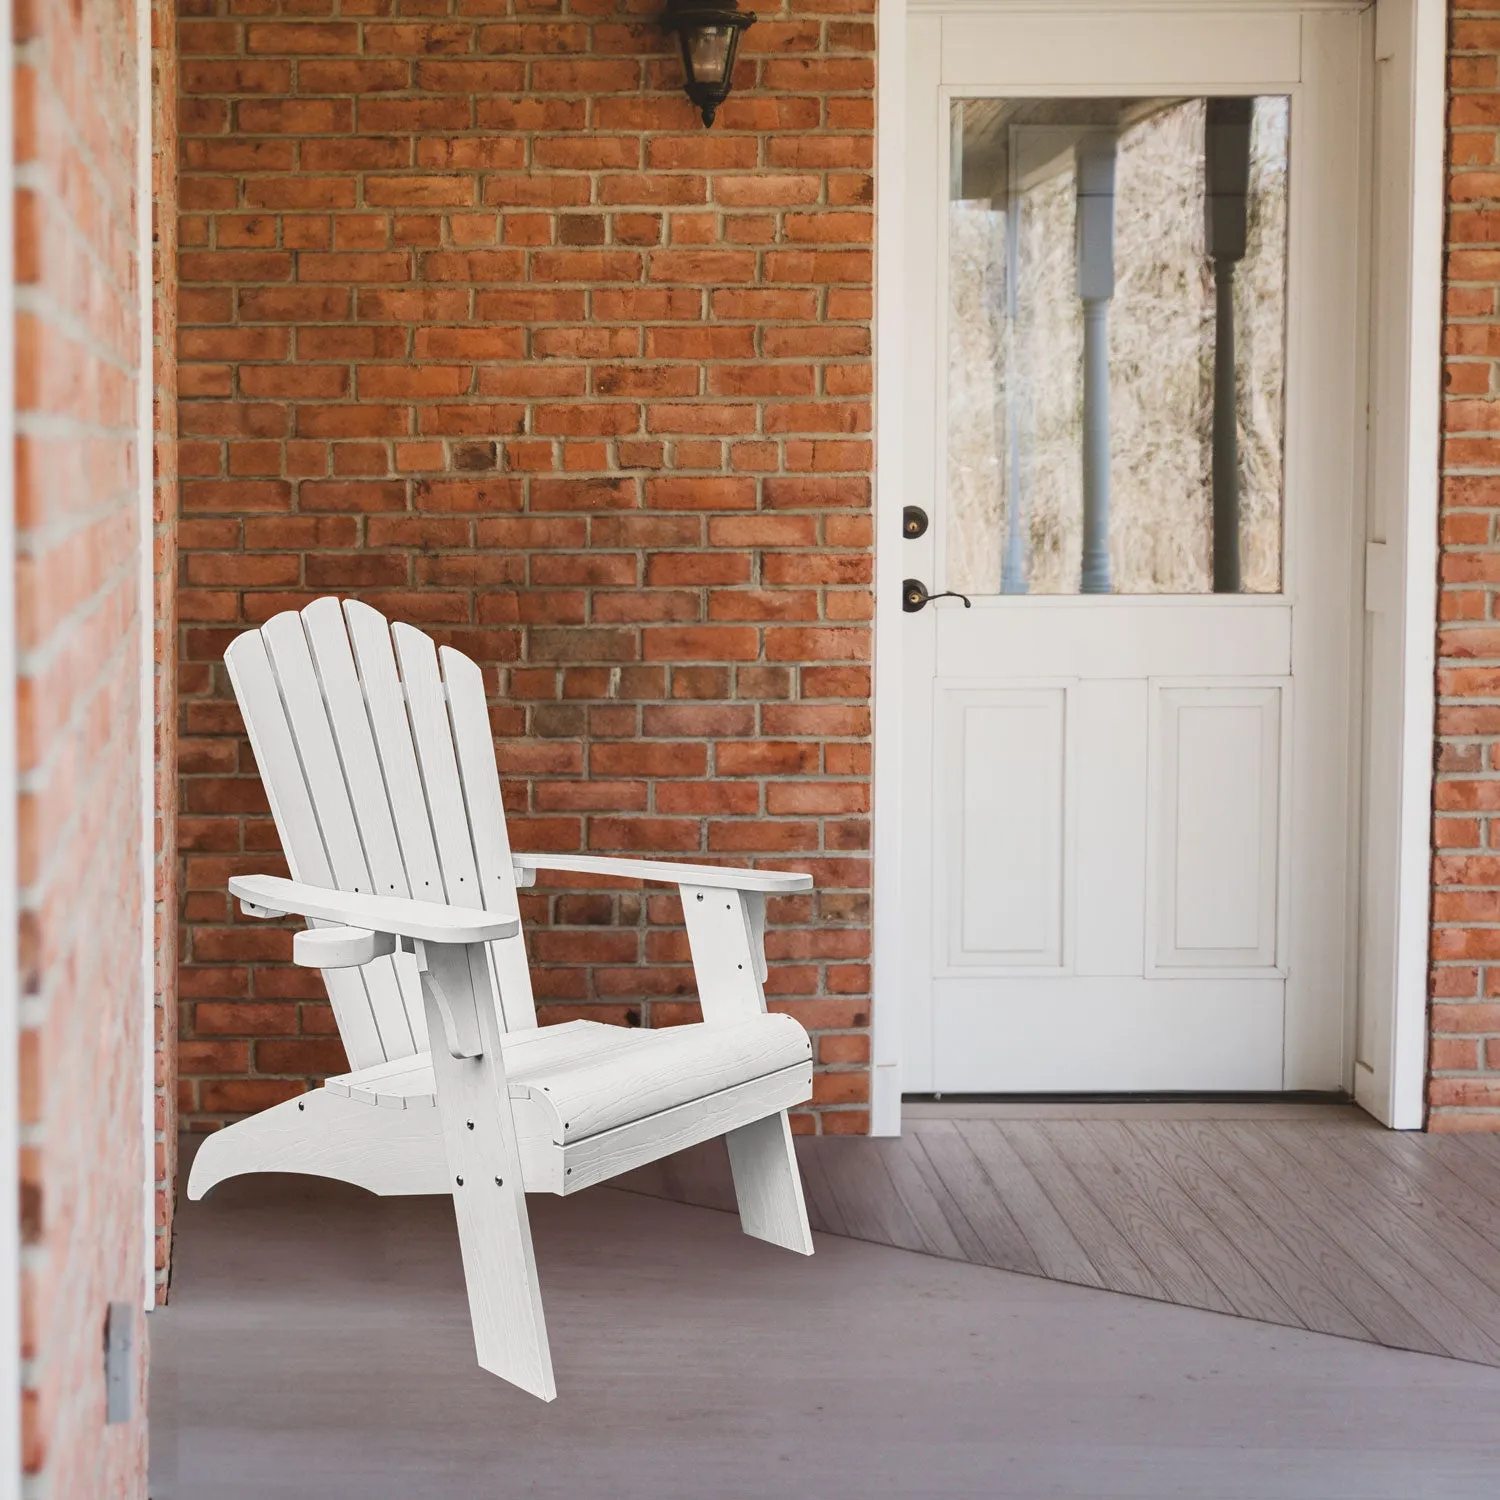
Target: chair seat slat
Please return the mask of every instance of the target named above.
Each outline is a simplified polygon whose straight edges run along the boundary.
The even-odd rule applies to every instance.
[[[811,1064],[810,1044],[804,1031],[787,1016],[762,1014],[725,1026],[693,1024],[658,1031],[626,1029],[584,1021],[502,1037],[501,1042],[509,1098],[535,1105],[557,1145],[569,1144],[786,1068]],[[327,1088],[364,1104],[387,1108],[414,1108],[433,1101],[436,1088],[429,1054],[328,1079]]]

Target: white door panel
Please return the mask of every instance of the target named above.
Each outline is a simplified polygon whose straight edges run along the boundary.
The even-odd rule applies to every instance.
[[[902,542],[902,573],[972,595],[903,617],[903,1086],[909,1092],[1182,1092],[1349,1087],[1347,897],[1356,641],[1352,633],[1360,396],[1358,236],[1363,201],[1362,92],[1371,53],[1369,20],[1353,13],[1207,9],[915,14],[908,20],[906,502],[923,505],[932,525],[921,539]],[[1276,552],[1251,551],[1245,583],[1146,583],[1140,557],[1171,554],[1198,478],[1190,460],[1155,524],[1138,441],[1119,489],[1137,509],[1105,536],[1105,591],[1088,549],[1102,443],[1106,526],[1116,440],[1113,411],[1147,411],[1148,389],[1181,355],[1107,335],[1105,386],[1099,384],[1099,298],[1114,298],[1116,229],[1108,232],[1106,291],[1086,201],[1103,130],[1112,206],[1126,131],[1188,105],[1222,125],[1239,98],[1270,99],[1282,122],[1284,268],[1275,304],[1243,289],[1228,315],[1219,278],[1223,235],[1170,296],[1199,297],[1216,340],[1249,320],[1246,361],[1268,347],[1255,307],[1277,306],[1280,420],[1275,446],[1236,450],[1274,475]],[[1060,177],[1076,195],[1077,286],[1017,206]],[[1069,421],[1084,454],[1081,585],[1077,522],[1056,509],[1070,489]],[[1051,296],[1021,362],[1017,298]],[[965,286],[1003,284],[1004,311],[953,300]],[[1083,345],[1073,345],[1066,298],[1083,305]],[[963,362],[995,364],[987,396]]]
[[[935,1015],[934,1053],[942,1060],[940,1088],[955,1093],[1120,1092],[1120,1057],[1131,1059],[1129,1091],[1274,1091],[1282,1088],[1284,988],[1281,981],[1079,977],[952,980]],[[1143,1033],[1154,1038],[1149,1049],[1139,1044]]]
[[[1165,18],[1160,13],[1106,13],[974,15],[960,14],[945,17],[942,24],[942,82],[947,85],[983,89],[997,84],[996,56],[1005,55],[1003,79],[1005,88],[1087,92],[1101,89],[1169,91],[1191,76],[1193,87],[1206,92],[1215,86],[1282,87],[1300,81],[1302,20],[1296,13],[1248,14],[1178,11]]]
[[[948,915],[940,934],[939,968],[1064,968],[1065,881],[1071,862],[1066,786],[1069,736],[1068,685],[1010,689],[952,687],[939,683],[935,716],[939,734],[937,761],[941,797],[934,862],[942,872],[938,906]]]
[[[1021,601],[1005,597],[975,598],[971,610],[934,607],[937,657],[943,676],[974,677],[993,675],[998,664],[1016,675],[1040,678],[1074,674],[1085,661],[1089,678],[1144,678],[1149,675],[1196,676],[1218,675],[1283,676],[1292,670],[1292,611],[1279,597],[1243,602],[1211,598],[1099,599],[1067,596]],[[1108,626],[1101,628],[1101,607],[1109,612]]]
[[[1148,684],[1144,681],[1107,680],[1081,682],[1074,691],[1076,740],[1081,746],[1105,747],[1105,752],[1075,757],[1076,774],[1072,794],[1075,811],[1075,893],[1074,972],[1092,976],[1135,976],[1144,973],[1148,759]]]
[[[1146,971],[1277,971],[1278,892],[1281,887],[1281,788],[1285,755],[1282,702],[1288,683],[1256,686],[1233,683],[1191,686],[1153,684],[1152,789],[1148,887],[1155,898],[1149,921],[1154,965]]]

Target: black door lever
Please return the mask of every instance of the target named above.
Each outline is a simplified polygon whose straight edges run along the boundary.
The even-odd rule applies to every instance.
[[[929,592],[925,584],[918,580],[909,578],[903,581],[902,606],[904,612],[918,612],[931,600],[949,597],[961,599],[966,609],[972,607],[970,598],[955,591],[946,591],[935,594]]]

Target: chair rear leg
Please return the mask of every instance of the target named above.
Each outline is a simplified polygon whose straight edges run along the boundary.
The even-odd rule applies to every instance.
[[[742,1228],[745,1233],[802,1254],[814,1253],[799,1171],[786,1111],[782,1111],[725,1134]]]
[[[432,995],[424,983],[437,1098],[478,1361],[481,1367],[544,1400],[554,1400],[556,1392],[527,1211],[520,1153],[502,1068],[493,1008],[479,1007],[484,1052],[476,1057],[454,1057],[443,1043],[443,1025]]]

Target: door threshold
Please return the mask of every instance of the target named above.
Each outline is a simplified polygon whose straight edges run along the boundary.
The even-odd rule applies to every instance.
[[[1345,1091],[1325,1091],[1205,1093],[1165,1091],[1144,1093],[1008,1094],[904,1094],[901,1113],[904,1121],[931,1119],[1073,1119],[1194,1120],[1309,1119],[1327,1123],[1366,1118]]]

